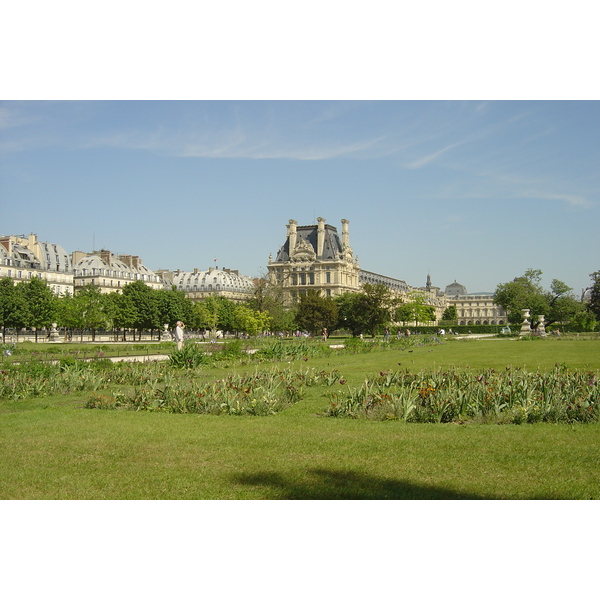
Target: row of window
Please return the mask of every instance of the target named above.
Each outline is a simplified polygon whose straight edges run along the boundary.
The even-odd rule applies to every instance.
[[[502,314],[502,311],[499,309],[490,308],[488,309],[474,309],[458,310],[459,317],[484,316],[498,316]]]
[[[42,272],[22,271],[23,270],[4,269],[0,268],[0,277],[8,277],[18,279],[30,279],[34,277],[43,278],[48,279],[47,274],[44,277],[43,273],[48,273],[43,271]],[[70,281],[67,275],[59,277],[52,277],[51,280],[64,281]]]
[[[195,285],[202,284],[200,285],[204,285],[206,284],[206,280],[204,277],[201,281],[197,278],[195,278]],[[191,285],[192,278],[191,276],[187,278],[187,286]],[[252,287],[250,283],[245,283],[244,282],[243,287],[250,288]],[[218,279],[217,277],[213,277],[212,282],[213,280],[213,285],[217,283]],[[179,285],[180,289],[183,284],[184,279],[180,280],[182,281]],[[242,286],[238,285],[236,287],[241,289]]]
[[[88,276],[101,276],[106,275],[108,276],[119,277],[123,279],[133,279],[138,280],[159,282],[158,276],[151,276],[144,274],[114,271],[107,269],[96,269],[98,268],[89,269],[83,268],[83,269],[74,269],[74,275],[83,277]]]
[[[234,287],[226,286],[222,287],[219,283],[214,285],[210,284],[207,285],[192,285],[194,286],[186,285],[185,288],[185,292],[195,291],[220,291],[222,288],[224,292],[225,291],[236,292],[243,293],[248,291],[248,288],[243,288],[239,286]],[[184,286],[180,284],[178,287],[179,290],[184,290]]]

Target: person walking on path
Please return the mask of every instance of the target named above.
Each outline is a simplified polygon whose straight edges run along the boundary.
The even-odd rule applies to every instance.
[[[183,337],[184,323],[181,321],[177,321],[174,338],[177,345],[177,350],[181,350],[183,346]]]

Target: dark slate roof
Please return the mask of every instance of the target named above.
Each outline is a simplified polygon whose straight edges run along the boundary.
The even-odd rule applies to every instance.
[[[342,251],[342,244],[335,227],[325,224],[325,235],[322,260],[335,260]],[[311,225],[309,226],[297,226],[297,240],[303,239],[309,243],[317,253],[317,235],[318,225]],[[284,244],[280,249],[276,258],[276,262],[286,262],[290,260],[289,238],[287,238]]]

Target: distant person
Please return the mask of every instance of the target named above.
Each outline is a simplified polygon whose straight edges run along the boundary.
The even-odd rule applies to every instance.
[[[181,321],[177,321],[174,337],[175,341],[177,345],[177,350],[181,350],[183,346],[184,336],[183,338],[184,327],[184,323]]]
[[[322,340],[325,341],[327,340],[328,335],[327,328],[323,328],[322,335]]]

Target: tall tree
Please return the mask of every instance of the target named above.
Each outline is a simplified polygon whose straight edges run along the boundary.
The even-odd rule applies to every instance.
[[[399,305],[394,312],[395,320],[399,322],[407,323],[412,322],[416,325],[419,323],[424,323],[434,321],[436,317],[435,312],[435,308],[428,303],[426,295],[421,292],[412,292],[409,296],[409,300]],[[454,307],[454,313],[456,313],[456,307]]]
[[[113,305],[109,298],[99,290],[101,289],[93,284],[89,284],[78,290],[75,295],[75,305],[79,312],[81,332],[83,338],[83,329],[89,329],[92,333],[92,339],[94,342],[97,329],[108,328],[113,320]]]
[[[358,304],[358,310],[362,312],[369,333],[375,338],[377,328],[390,324],[392,311],[398,304],[399,300],[395,298],[391,290],[382,284],[364,284],[360,300]]]
[[[242,304],[239,304],[234,307],[234,329],[238,332],[244,332],[252,336],[256,336],[269,328],[271,318],[266,311],[259,311],[253,310],[247,306]]]
[[[113,322],[113,327],[117,330],[115,334],[115,339],[118,339],[118,330],[122,330],[123,341],[127,341],[127,329],[134,329],[139,319],[137,309],[131,295],[125,295],[117,292],[113,292],[107,295],[107,300],[111,303],[113,307],[111,311]]]
[[[245,302],[248,307],[259,312],[267,312],[270,317],[270,331],[289,331],[295,327],[296,307],[289,307],[285,306],[284,295],[284,288],[281,282],[267,277],[262,277],[255,280],[255,285],[253,295],[250,299]]]
[[[318,290],[308,290],[306,294],[302,294],[299,299],[297,310],[296,319],[297,326],[302,330],[308,331],[314,334],[318,334],[325,328],[331,331],[336,325],[338,321],[338,308],[336,302],[331,298],[322,296]]]
[[[67,330],[69,337],[72,336],[74,330],[83,328],[82,315],[75,296],[74,296],[69,293],[67,293],[58,299],[57,320],[60,326],[65,328]]]
[[[191,317],[192,307],[192,302],[185,294],[183,290],[177,290],[174,285],[171,290],[161,290],[157,291],[158,315],[159,320],[162,325],[167,324],[170,328],[174,328],[176,324],[179,320],[187,324]]]
[[[158,297],[156,291],[152,289],[140,280],[124,285],[122,294],[130,298],[135,308],[136,314],[134,327],[138,332],[139,339],[141,339],[141,330],[154,330],[160,327],[160,322],[158,308]]]
[[[27,304],[28,318],[28,326],[35,328],[35,339],[37,343],[39,329],[50,327],[57,317],[57,298],[50,287],[48,286],[47,282],[38,277],[34,277],[28,281],[17,284],[18,288],[22,289],[23,295]]]
[[[339,318],[338,327],[348,329],[355,336],[365,332],[375,337],[377,329],[390,323],[392,314],[399,302],[390,289],[382,284],[364,284],[362,292],[358,293],[345,293],[336,298],[339,311]]]
[[[28,305],[24,296],[22,287],[16,286],[11,278],[2,278],[0,281],[0,325],[2,328],[2,338],[5,339],[6,332],[6,328],[14,328],[18,331],[19,329],[27,326],[29,321]]]
[[[458,320],[458,315],[456,306],[454,305],[449,305],[445,310],[442,317],[443,320],[454,321]]]
[[[592,280],[591,292],[588,306],[590,311],[595,315],[596,319],[600,321],[600,271],[596,271],[589,276],[593,279]]]

